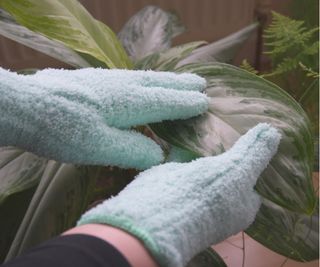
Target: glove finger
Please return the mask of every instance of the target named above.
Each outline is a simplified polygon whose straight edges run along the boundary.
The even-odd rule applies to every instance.
[[[40,79],[43,77],[58,77],[67,79],[71,82],[80,83],[84,86],[93,87],[97,89],[97,91],[101,91],[105,90],[106,85],[114,84],[115,87],[120,87],[134,85],[140,85],[146,87],[161,87],[169,89],[195,91],[204,91],[206,84],[206,80],[203,78],[195,74],[187,73],[178,74],[170,72],[162,72],[138,70],[132,70],[114,69],[110,70],[97,68],[86,68],[75,70],[53,69],[47,69],[37,72],[34,76]]]
[[[261,123],[251,129],[237,141],[234,145],[227,153],[230,158],[235,159],[236,163],[238,163],[238,159],[240,159],[239,163],[240,163],[243,169],[251,172],[253,176],[259,176],[261,172],[265,169],[272,158],[276,153],[280,142],[281,136],[277,129],[266,123]]]
[[[58,153],[53,152],[53,153],[59,161],[81,164],[98,165],[108,165],[117,166],[123,168],[134,168],[142,170],[161,163],[163,160],[162,149],[153,140],[134,131],[123,131],[115,128],[109,127],[101,122],[101,123],[93,127],[81,130],[81,133],[76,136],[66,140],[67,141],[60,150],[58,147]]]
[[[198,75],[190,73],[183,73],[179,74],[171,72],[167,72],[145,71],[136,71],[135,74],[136,75],[140,85],[147,87],[160,87],[170,89],[180,90],[195,91],[203,91],[206,86],[206,80]]]
[[[161,149],[153,140],[133,131],[124,131],[114,128],[108,127],[100,116],[90,108],[80,105],[57,96],[43,97],[42,102],[37,98],[32,95],[26,99],[24,103],[13,110],[9,118],[5,117],[0,120],[6,131],[0,137],[0,143],[6,145],[13,145],[47,158],[68,163],[102,165],[115,165],[121,167],[143,169],[160,163],[163,158]]]
[[[184,119],[199,115],[208,109],[209,98],[206,95],[199,92],[183,91],[179,91],[161,88],[156,88],[138,87],[130,91],[124,91],[120,90],[112,93],[112,97],[109,96],[102,101],[102,105],[105,109],[100,110],[100,115],[104,117],[108,125],[113,127],[124,128],[167,120]]]
[[[79,161],[83,161],[87,164],[102,165],[113,165],[124,168],[134,168],[142,170],[149,168],[154,165],[160,164],[163,160],[163,156],[161,148],[151,139],[139,133],[132,130],[130,131],[124,131],[101,124],[100,128],[88,133],[87,138],[79,147],[79,151],[72,154],[76,161],[79,154]]]
[[[276,154],[281,137],[280,133],[277,130],[266,123],[261,123],[249,130],[246,134],[239,138],[232,148],[225,153],[214,157],[208,157],[199,159],[191,163],[199,170],[209,165],[210,165],[213,171],[219,168],[222,172],[220,173],[239,172],[246,176],[246,179],[250,184],[249,188],[255,185],[256,181],[262,172],[267,166],[271,159]]]

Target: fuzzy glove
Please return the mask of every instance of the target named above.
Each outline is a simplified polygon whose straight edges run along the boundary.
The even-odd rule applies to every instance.
[[[105,165],[116,165],[122,167],[133,167],[139,169],[145,169],[162,162],[163,157],[161,148],[154,142],[141,134],[128,129],[133,126],[165,120],[183,119],[202,114],[208,107],[208,98],[198,91],[203,90],[206,84],[205,79],[193,74],[178,74],[162,72],[95,69],[91,68],[76,70],[63,70],[47,69],[28,76],[17,74],[0,68],[0,146],[16,146],[42,156],[64,162]]]
[[[183,267],[196,254],[211,245],[221,241],[234,234],[248,227],[253,221],[261,203],[260,197],[254,192],[253,188],[258,178],[276,152],[280,139],[278,131],[267,124],[260,124],[241,137],[229,151],[218,156],[201,158],[188,163],[168,163],[154,167],[141,173],[121,192],[116,196],[104,202],[83,215],[78,224],[98,223],[111,225],[123,229],[140,239],[162,267]]]

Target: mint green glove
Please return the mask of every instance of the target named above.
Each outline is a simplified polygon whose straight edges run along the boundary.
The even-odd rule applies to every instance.
[[[128,129],[133,126],[165,120],[183,119],[202,114],[208,107],[208,99],[204,94],[197,92],[204,89],[206,83],[204,79],[194,74],[178,74],[162,72],[95,69],[91,68],[76,70],[63,70],[47,69],[28,76],[20,75],[0,68],[0,127],[1,131],[0,140],[0,146],[16,146],[42,156],[64,162],[106,165],[116,165],[122,167],[133,167],[141,170],[160,163],[163,159],[162,150],[155,142],[139,133]]]
[[[259,176],[277,150],[280,139],[280,134],[267,124],[260,124],[241,137],[229,151],[218,156],[201,158],[188,163],[168,163],[154,167],[139,174],[132,183],[116,196],[92,209],[83,215],[78,224],[97,223],[107,224],[123,229],[140,239],[162,267],[183,267],[194,255],[213,244],[219,242],[236,233],[248,227],[253,221],[261,203],[260,197],[254,192],[253,188]]]

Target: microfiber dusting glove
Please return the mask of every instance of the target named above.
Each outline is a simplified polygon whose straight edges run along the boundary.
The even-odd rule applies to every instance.
[[[162,162],[163,158],[162,150],[154,141],[139,133],[130,129],[130,127],[165,120],[183,119],[202,114],[208,107],[208,99],[205,94],[198,92],[205,88],[206,83],[204,79],[194,74],[177,74],[165,72],[118,70],[95,69],[91,68],[76,70],[64,70],[48,69],[40,71],[33,75],[20,75],[0,68],[0,146],[16,146],[45,157],[63,162],[104,165],[115,165],[126,168],[131,167],[139,169],[145,169]]]
[[[277,150],[280,139],[280,135],[276,129],[267,124],[260,124],[243,135],[230,150],[223,154],[213,157],[200,158],[189,163],[168,163],[154,167],[141,173],[121,192],[117,196],[105,201],[101,204],[85,213],[79,221],[78,225],[93,223],[108,224],[123,229],[140,239],[156,260],[163,267],[183,267],[194,255],[213,244],[221,241],[234,234],[248,227],[253,221],[261,203],[260,197],[255,193],[253,188],[260,174],[266,167]]]

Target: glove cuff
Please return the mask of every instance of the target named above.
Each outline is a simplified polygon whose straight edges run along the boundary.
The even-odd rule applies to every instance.
[[[99,215],[89,216],[83,215],[77,223],[77,226],[87,224],[93,223],[104,224],[110,225],[123,230],[134,236],[140,240],[148,250],[153,257],[160,266],[167,267],[168,265],[168,261],[165,256],[161,253],[161,249],[148,232],[136,226],[133,221],[129,219],[121,217],[116,216],[104,215]]]

